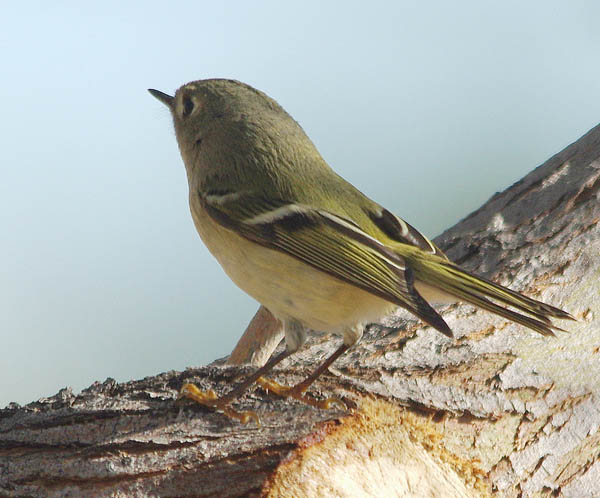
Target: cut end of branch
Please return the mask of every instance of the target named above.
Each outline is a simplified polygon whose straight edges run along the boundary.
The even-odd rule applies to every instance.
[[[339,424],[328,424],[320,434],[314,434],[282,463],[265,486],[262,496],[400,496],[461,497],[490,496],[489,485],[485,483],[483,471],[477,466],[477,462],[468,461],[448,452],[441,443],[442,437],[430,417],[399,408],[385,401],[364,398],[355,414],[341,420]]]

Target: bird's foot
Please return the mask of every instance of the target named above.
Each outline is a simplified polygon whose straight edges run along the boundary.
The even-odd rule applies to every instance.
[[[322,409],[328,409],[335,408],[336,406],[343,410],[347,410],[347,405],[341,399],[333,397],[322,400],[316,400],[306,395],[305,392],[307,387],[301,383],[292,387],[282,385],[273,380],[261,377],[256,381],[262,388],[279,396],[284,397],[290,397],[309,405]]]
[[[238,420],[244,424],[248,423],[250,420],[254,420],[259,427],[260,421],[258,415],[253,411],[245,411],[239,412],[230,407],[231,400],[224,398],[219,398],[213,390],[202,391],[195,384],[187,383],[182,386],[177,399],[188,398],[204,406],[218,410],[222,412],[229,417]]]

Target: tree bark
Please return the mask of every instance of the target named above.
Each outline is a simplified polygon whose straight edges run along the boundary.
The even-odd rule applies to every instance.
[[[467,305],[446,306],[442,313],[455,335],[450,340],[401,311],[369,327],[360,344],[345,355],[309,391],[317,399],[334,396],[346,400],[349,410],[320,410],[255,389],[235,404],[238,409],[257,411],[262,425],[243,424],[200,406],[175,400],[185,380],[224,394],[250,367],[216,364],[119,384],[110,378],[75,395],[68,389],[23,407],[10,406],[0,412],[0,496],[288,496],[550,496],[573,497],[600,496],[600,329],[599,325],[600,269],[600,125],[440,236],[436,241],[461,266],[571,312],[579,321],[560,323],[569,331],[547,338]],[[315,333],[306,347],[275,370],[274,379],[290,385],[300,381],[339,345],[339,338]],[[262,309],[231,362],[261,364],[282,335],[278,324]]]

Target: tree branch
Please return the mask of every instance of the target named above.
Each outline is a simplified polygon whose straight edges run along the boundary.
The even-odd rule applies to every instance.
[[[448,306],[442,313],[455,334],[453,341],[420,324],[402,310],[369,328],[360,344],[340,359],[309,393],[316,397],[341,396],[351,407],[349,411],[319,410],[288,400],[276,399],[255,388],[235,406],[258,412],[262,426],[244,425],[197,405],[176,402],[178,390],[185,380],[224,394],[249,367],[214,365],[118,384],[110,379],[97,383],[76,396],[67,389],[24,407],[12,406],[0,411],[0,493],[9,496],[342,496],[370,495],[440,496],[554,496],[575,497],[600,495],[600,332],[599,328],[600,268],[600,126],[590,132],[440,236],[436,242],[462,266],[571,312],[579,322],[563,324],[569,331],[548,339],[494,316],[465,305]],[[260,310],[231,362],[262,364],[281,336],[276,321]],[[306,348],[282,364],[274,377],[280,382],[294,385],[337,347],[339,339],[316,333]]]

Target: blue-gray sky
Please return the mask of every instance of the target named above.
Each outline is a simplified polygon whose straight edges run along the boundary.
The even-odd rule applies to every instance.
[[[109,376],[121,381],[206,363],[229,352],[259,305],[232,285],[202,244],[193,227],[187,205],[187,184],[167,109],[145,92],[150,86],[171,93],[181,84],[198,78],[225,77],[242,80],[272,95],[299,121],[330,164],[356,186],[433,237],[600,122],[600,3],[594,1],[324,2],[119,2],[108,0],[95,5],[90,2],[11,2],[3,7],[0,35],[2,111],[0,122],[0,340],[0,407],[11,401],[26,403],[69,385],[77,390]]]

